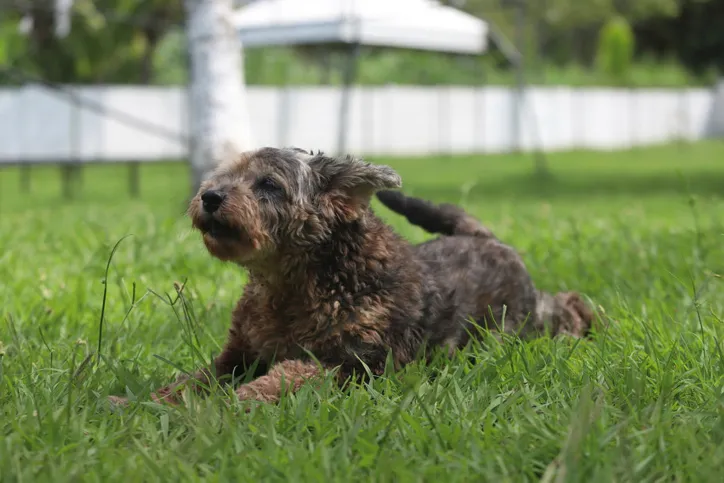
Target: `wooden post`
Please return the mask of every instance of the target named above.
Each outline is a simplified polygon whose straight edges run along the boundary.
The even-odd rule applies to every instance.
[[[27,164],[23,163],[20,167],[20,185],[21,189],[25,194],[29,194],[32,190],[31,181],[31,166]]]
[[[129,193],[132,198],[138,198],[140,193],[140,163],[137,161],[132,161],[129,165],[128,179],[129,185]]]
[[[64,199],[69,200],[73,198],[73,191],[72,187],[73,169],[71,165],[66,162],[63,162],[60,167],[61,173],[62,191]]]

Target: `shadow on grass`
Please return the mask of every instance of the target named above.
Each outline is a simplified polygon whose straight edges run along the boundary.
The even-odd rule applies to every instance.
[[[618,153],[573,153],[550,155],[548,174],[536,175],[529,155],[472,156],[386,159],[371,157],[370,161],[388,163],[402,175],[404,192],[439,202],[474,202],[494,200],[558,201],[580,203],[598,198],[615,197],[641,199],[666,196],[681,197],[690,194],[705,197],[724,198],[724,165],[717,160],[724,158],[724,144],[708,143],[685,149],[655,148]],[[0,213],[59,208],[81,204],[104,206],[135,201],[128,189],[129,165],[98,165],[85,166],[72,200],[64,199],[60,172],[58,166],[37,166],[26,172],[27,178],[24,182],[24,172],[16,167],[0,168]],[[141,166],[140,192],[136,202],[153,206],[155,210],[166,208],[181,214],[185,209],[188,198],[188,165],[175,161],[151,163]]]
[[[460,186],[454,185],[411,182],[402,189],[408,193],[426,197],[437,202],[459,202],[463,197],[470,202],[480,201],[488,199],[518,199],[547,201],[564,200],[572,201],[589,199],[595,197],[610,197],[615,196],[639,198],[659,196],[681,196],[694,195],[708,197],[724,197],[724,170],[720,172],[705,172],[682,175],[675,173],[664,173],[640,175],[619,175],[592,173],[588,177],[584,174],[562,174],[553,172],[543,176],[534,174],[512,174],[469,183],[469,189],[464,191]]]

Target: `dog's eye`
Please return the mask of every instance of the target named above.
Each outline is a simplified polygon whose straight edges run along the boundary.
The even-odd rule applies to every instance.
[[[270,177],[262,177],[257,183],[257,188],[266,192],[274,192],[282,190],[279,185],[275,180]]]

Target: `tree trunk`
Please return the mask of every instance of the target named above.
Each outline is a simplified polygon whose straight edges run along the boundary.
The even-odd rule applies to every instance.
[[[154,55],[157,49],[160,37],[160,33],[154,29],[150,28],[145,30],[144,34],[146,39],[145,49],[141,61],[141,66],[139,82],[143,85],[150,85],[153,79],[153,65]]]
[[[243,71],[242,48],[236,31],[231,22],[232,0],[184,0],[187,18],[186,24],[190,64],[189,105],[190,151],[193,193],[197,190],[202,181],[219,162],[232,155],[252,148],[252,144],[247,107],[246,91]]]

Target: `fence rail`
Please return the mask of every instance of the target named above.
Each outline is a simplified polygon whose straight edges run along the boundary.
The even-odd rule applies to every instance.
[[[724,135],[724,83],[713,89],[614,89],[529,87],[524,93],[520,114],[521,136],[517,145],[515,128],[516,96],[514,89],[499,87],[431,87],[397,86],[355,88],[352,93],[348,139],[349,151],[362,154],[411,155],[437,153],[489,153],[525,149],[563,150],[580,148],[616,149],[681,140],[696,140]],[[177,159],[188,156],[186,91],[182,88],[125,86],[67,87],[58,92],[36,85],[19,88],[0,89],[0,164],[142,161]],[[310,149],[335,150],[341,89],[333,87],[293,87],[284,88],[248,87],[248,97],[253,133],[258,145],[294,145]]]

